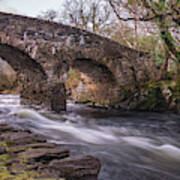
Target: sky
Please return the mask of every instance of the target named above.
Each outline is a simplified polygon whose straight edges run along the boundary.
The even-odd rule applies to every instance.
[[[31,16],[36,17],[36,16],[41,14],[42,11],[45,11],[49,9],[60,10],[61,2],[64,0],[0,0],[0,11],[8,12],[25,15],[27,16]]]

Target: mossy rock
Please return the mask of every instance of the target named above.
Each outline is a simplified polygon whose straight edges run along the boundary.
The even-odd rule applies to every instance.
[[[153,84],[150,84],[146,87],[144,91],[145,93],[143,100],[141,101],[137,104],[137,108],[138,110],[155,111],[162,111],[168,108],[168,107],[165,97],[163,95],[161,88],[161,83],[157,83]],[[142,95],[140,94],[140,96],[144,96]]]

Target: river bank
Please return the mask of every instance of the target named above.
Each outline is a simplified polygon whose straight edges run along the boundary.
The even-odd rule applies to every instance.
[[[82,156],[70,157],[70,150],[63,146],[60,146],[54,143],[48,143],[45,138],[34,134],[28,130],[22,130],[11,127],[5,124],[0,124],[0,180],[13,180],[17,179],[24,180],[44,179],[73,180],[97,180],[97,177],[100,170],[100,162],[97,158],[90,156]]]
[[[69,98],[71,98],[75,103],[79,103],[88,105],[95,108],[115,109],[122,110],[134,111],[141,112],[139,111],[150,112],[165,112],[180,113],[180,87],[179,76],[175,75],[169,75],[169,77],[161,80],[156,81],[152,79],[152,80],[145,82],[137,83],[136,86],[134,84],[126,86],[119,87],[119,94],[115,102],[109,101],[104,101],[101,96],[103,91],[97,88],[95,89],[88,89],[89,84],[85,82],[81,79],[76,79],[76,81],[72,80],[72,77],[69,77],[67,87],[69,94]],[[101,88],[106,91],[112,87],[105,87],[107,88]],[[115,92],[111,93],[111,97],[114,97]],[[79,86],[81,83],[82,88],[80,90]],[[84,94],[84,88],[87,91]]]

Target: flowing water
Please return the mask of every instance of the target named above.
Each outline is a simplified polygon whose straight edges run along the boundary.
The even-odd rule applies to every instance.
[[[79,105],[69,102],[68,105],[67,112],[61,113],[60,115],[44,110],[36,111],[20,105],[20,99],[18,95],[0,95],[0,122],[4,122],[12,125],[18,128],[29,129],[34,132],[45,136],[50,142],[54,142],[65,145],[70,149],[72,155],[88,154],[96,156],[101,160],[102,168],[100,173],[99,180],[180,180],[180,116],[174,114],[162,113],[164,114],[154,113],[126,112],[111,110],[94,109],[83,105]]]

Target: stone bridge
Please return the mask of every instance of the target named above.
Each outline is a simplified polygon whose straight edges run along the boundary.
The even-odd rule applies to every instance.
[[[64,25],[57,23],[42,20],[18,15],[4,13],[0,12],[0,57],[7,61],[17,73],[19,85],[21,88],[21,96],[29,100],[34,103],[40,104],[43,103],[48,105],[57,112],[66,109],[66,99],[65,84],[68,72],[70,68],[76,69],[92,80],[97,86],[95,95],[99,93],[99,98],[105,103],[114,104],[119,103],[124,88],[130,86],[136,87],[138,83],[143,82],[153,77],[152,69],[154,65],[146,53],[140,52],[130,49],[115,42],[87,31]]]

